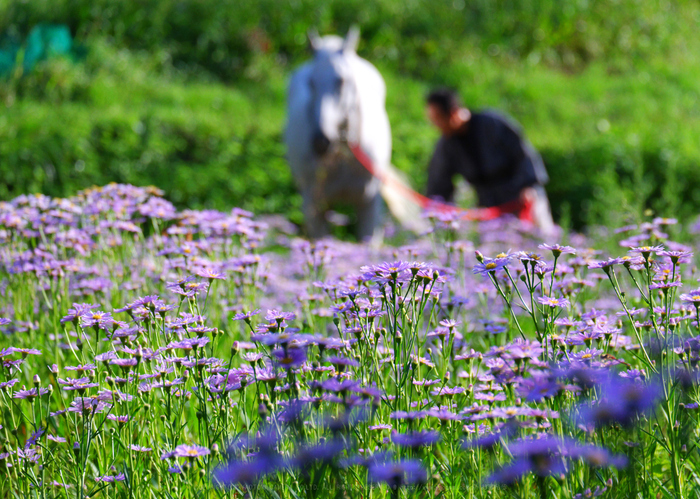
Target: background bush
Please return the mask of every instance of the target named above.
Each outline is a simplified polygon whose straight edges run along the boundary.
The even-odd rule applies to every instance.
[[[388,81],[388,106],[394,138],[393,160],[420,188],[425,185],[425,167],[437,137],[424,118],[422,96],[433,85],[446,84],[458,87],[470,108],[497,107],[516,117],[543,155],[551,177],[548,189],[556,218],[579,228],[588,223],[618,223],[637,218],[646,207],[668,216],[687,217],[699,211],[700,121],[698,107],[700,5],[689,1],[496,1],[404,2],[228,0],[146,0],[139,2],[109,2],[105,0],[37,0],[30,2],[13,1],[0,6],[0,31],[6,40],[22,40],[37,23],[65,23],[88,55],[78,61],[55,59],[44,62],[28,75],[16,72],[0,84],[0,96],[6,107],[0,118],[0,196],[3,200],[27,191],[66,197],[81,187],[113,181],[158,185],[180,206],[228,208],[238,205],[260,212],[283,212],[298,223],[300,202],[284,159],[282,139],[286,77],[307,55],[306,31],[313,26],[323,33],[342,32],[357,22],[363,31],[359,53],[377,65]]]

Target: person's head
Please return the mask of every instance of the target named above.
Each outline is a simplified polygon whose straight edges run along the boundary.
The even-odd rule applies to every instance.
[[[429,120],[445,135],[451,135],[460,129],[469,118],[469,112],[463,106],[457,93],[450,89],[443,88],[431,91],[426,97],[427,113]]]

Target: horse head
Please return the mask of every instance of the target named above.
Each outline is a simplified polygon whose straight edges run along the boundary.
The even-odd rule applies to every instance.
[[[356,49],[359,38],[359,29],[351,28],[345,38],[334,36],[319,37],[315,32],[309,33],[309,41],[314,53],[314,59],[308,82],[309,90],[312,96],[308,110],[310,114],[309,118],[314,127],[312,142],[313,150],[317,156],[322,156],[328,152],[332,144],[345,143],[359,140],[359,108],[357,91],[352,70],[352,60],[356,55]]]

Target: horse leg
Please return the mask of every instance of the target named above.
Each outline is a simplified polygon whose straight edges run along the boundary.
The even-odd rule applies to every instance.
[[[360,241],[366,242],[379,243],[383,236],[380,225],[383,213],[382,197],[378,193],[368,198],[363,198],[357,208],[357,218],[358,222],[357,231],[357,236]]]
[[[303,189],[302,196],[302,210],[304,215],[306,232],[308,237],[312,239],[319,239],[328,235],[328,229],[324,215],[324,210],[320,202],[314,194],[314,187]]]

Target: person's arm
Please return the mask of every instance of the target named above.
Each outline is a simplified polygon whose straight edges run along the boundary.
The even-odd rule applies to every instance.
[[[437,144],[428,168],[428,178],[426,195],[431,198],[436,197],[442,198],[444,201],[451,202],[454,194],[454,185],[452,179],[454,172],[454,166],[450,160],[444,139],[441,139]]]

